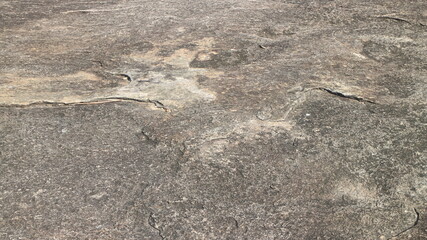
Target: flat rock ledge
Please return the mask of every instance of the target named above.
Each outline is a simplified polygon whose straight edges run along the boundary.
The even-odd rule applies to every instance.
[[[246,239],[427,239],[427,2],[423,0],[370,1],[236,0],[172,0],[68,1],[50,0],[28,1],[1,0],[0,8],[0,239]]]

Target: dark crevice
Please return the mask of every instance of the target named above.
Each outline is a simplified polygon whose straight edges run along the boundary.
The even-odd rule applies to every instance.
[[[161,101],[156,100],[152,100],[148,99],[147,101],[153,104],[158,108],[163,108],[161,109],[167,110],[163,103],[159,102]]]
[[[417,25],[423,26],[425,27],[426,25],[422,23],[421,23],[418,22],[414,23],[408,20],[402,18],[389,16],[379,16],[376,18],[386,19],[402,22],[413,25],[419,24]]]
[[[131,76],[127,74],[116,74],[119,76],[124,77],[130,82],[134,81],[133,80]]]
[[[156,100],[144,99],[140,99],[124,97],[106,97],[104,98],[98,98],[86,101],[74,102],[67,103],[67,102],[44,101],[35,102],[27,104],[0,104],[0,107],[26,107],[38,105],[57,105],[61,106],[61,105],[65,106],[72,105],[82,105],[95,104],[99,104],[117,101],[126,101],[133,102],[146,103],[150,103],[155,105],[155,107],[162,109],[166,112],[170,110],[163,105],[160,101]]]
[[[183,157],[187,154],[187,144],[186,146],[185,142],[182,142],[180,147],[178,149],[179,152],[182,158]]]
[[[350,95],[340,92],[327,88],[319,87],[318,90],[321,90],[336,96],[343,98],[345,98],[358,101],[361,102],[375,104],[377,103],[371,100],[365,99],[361,97],[353,95]]]
[[[396,17],[388,16],[379,16],[376,18],[387,19],[398,21],[403,22],[410,24],[412,24],[411,22],[405,19],[400,18]]]
[[[99,64],[100,67],[104,67],[104,65],[102,61],[96,60],[92,60],[92,62]]]
[[[232,218],[234,222],[234,224],[237,230],[239,227],[239,223],[233,216]]]
[[[147,142],[153,145],[158,145],[159,143],[159,141],[151,137],[146,131],[142,130],[141,129],[141,133],[140,133],[144,138],[146,141]]]
[[[159,227],[157,227],[156,221],[153,215],[153,213],[150,213],[148,220],[148,224],[153,228],[158,231],[158,235],[160,236],[162,240],[167,239],[163,236],[162,231]]]
[[[390,238],[387,239],[390,240],[394,238],[398,237],[408,231],[416,227],[419,222],[420,218],[420,215],[416,208],[413,209],[416,215],[416,217],[415,221],[413,225],[409,227],[395,235]]]

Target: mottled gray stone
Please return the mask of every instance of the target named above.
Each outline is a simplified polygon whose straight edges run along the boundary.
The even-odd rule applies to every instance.
[[[427,4],[424,0],[408,1],[284,1],[267,0],[169,1],[128,0],[120,1],[21,1],[3,0],[0,4],[0,179],[0,239],[427,239]]]

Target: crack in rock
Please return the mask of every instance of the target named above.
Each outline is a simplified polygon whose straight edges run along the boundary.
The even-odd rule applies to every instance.
[[[19,72],[9,71],[3,72],[0,87],[0,105],[28,105],[33,103],[44,104],[60,104],[71,103],[81,104],[89,102],[95,102],[117,99],[132,101],[140,100],[153,103],[157,108],[166,109],[163,103],[167,104],[169,109],[175,107],[180,108],[185,107],[192,102],[204,101],[208,102],[216,99],[216,93],[198,83],[201,77],[212,79],[220,77],[223,73],[208,66],[204,68],[196,68],[189,66],[200,53],[212,54],[214,39],[210,37],[191,42],[197,46],[191,49],[180,46],[179,40],[154,44],[152,49],[147,52],[134,51],[131,55],[125,52],[120,56],[126,64],[119,68],[115,66],[112,70],[100,60],[92,60],[92,64],[96,62],[98,69],[94,71],[79,71],[58,76],[48,76],[37,74],[33,76],[28,76]],[[167,56],[160,54],[165,50],[173,47],[178,48]],[[147,67],[139,68],[134,68],[135,64]],[[101,73],[99,67],[103,68]]]
[[[127,82],[132,82],[133,80],[131,76],[130,75],[121,73],[122,74],[118,74],[116,75],[124,77],[129,81]]]
[[[143,103],[149,103],[153,104],[156,108],[159,108],[166,112],[169,112],[170,110],[164,106],[164,104],[157,100],[153,100],[149,99],[144,100],[140,99],[124,97],[107,97],[103,98],[99,98],[93,99],[87,101],[73,102],[66,102],[46,101],[42,101],[34,102],[27,104],[23,105],[19,104],[0,104],[0,107],[27,107],[35,105],[65,105],[63,106],[71,105],[75,105],[96,104],[100,104],[114,102],[125,101]]]
[[[402,22],[413,25],[417,25],[417,24],[421,26],[424,26],[425,28],[426,25],[422,23],[418,22],[413,23],[413,22],[410,21],[399,17],[387,16],[378,16],[376,17],[382,19],[386,19]]]
[[[167,238],[163,236],[162,231],[158,226],[157,227],[156,221],[153,215],[155,214],[151,213],[150,214],[148,220],[148,224],[154,229],[158,231],[158,235],[160,236],[162,240],[166,239]]]
[[[412,226],[411,226],[407,228],[395,235],[390,238],[386,239],[388,240],[391,240],[397,237],[398,237],[408,231],[416,227],[420,219],[420,215],[416,208],[413,209],[416,215],[416,218]]]
[[[334,90],[328,88],[320,87],[319,86],[318,90],[321,90],[336,96],[343,98],[345,98],[358,101],[361,102],[367,103],[376,104],[376,102],[358,96],[352,95],[351,95]]]
[[[147,142],[153,145],[158,145],[159,143],[160,142],[156,139],[150,136],[150,134],[148,134],[144,129],[142,130],[141,130],[140,134],[142,135],[146,142]]]

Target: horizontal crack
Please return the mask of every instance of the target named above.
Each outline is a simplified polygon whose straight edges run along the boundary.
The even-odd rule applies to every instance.
[[[164,104],[157,100],[144,99],[140,99],[124,97],[106,97],[104,98],[98,98],[85,101],[73,102],[40,101],[27,104],[0,104],[0,107],[26,107],[36,105],[78,105],[95,104],[99,104],[112,102],[123,101],[135,102],[144,103],[150,103],[155,105],[155,107],[159,108],[165,111],[166,112],[170,111],[169,109],[164,106]]]
[[[376,18],[388,19],[397,21],[404,22],[409,24],[413,24],[411,22],[405,19],[400,18],[396,17],[388,16],[379,16]]]
[[[377,16],[377,18],[386,19],[402,22],[409,24],[417,24],[425,27],[426,25],[422,23],[418,22],[414,23],[408,20],[402,18],[390,16]]]
[[[374,104],[376,104],[376,102],[366,99],[363,98],[358,96],[352,95],[347,94],[340,92],[327,88],[319,87],[318,90],[321,90],[336,96],[343,98],[345,98],[358,101],[360,102],[364,102]]]
[[[131,76],[127,74],[119,73],[121,74],[116,74],[119,76],[124,77],[130,82],[134,81],[133,80]]]

